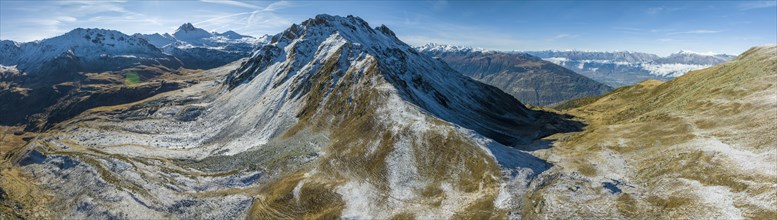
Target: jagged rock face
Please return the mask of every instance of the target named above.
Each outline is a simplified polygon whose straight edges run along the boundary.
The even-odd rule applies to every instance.
[[[552,166],[529,154],[514,148],[555,132],[578,129],[579,124],[565,120],[557,115],[528,109],[509,94],[461,75],[442,62],[417,52],[402,42],[385,26],[374,29],[360,18],[319,15],[274,36],[271,43],[258,49],[250,59],[203,73],[217,76],[219,80],[201,83],[178,92],[166,93],[144,101],[122,106],[96,109],[59,125],[44,138],[37,139],[29,146],[47,157],[21,156],[17,161],[27,161],[23,169],[30,173],[35,172],[43,183],[59,182],[64,190],[55,199],[56,208],[69,217],[91,216],[149,218],[164,216],[188,218],[234,217],[275,218],[408,218],[482,218],[518,215],[523,204],[519,197],[509,195],[526,189],[528,180]],[[113,201],[121,201],[122,206],[112,206]]]
[[[632,85],[643,81],[652,79],[664,81],[680,76],[689,71],[701,69],[725,62],[734,56],[722,54],[715,55],[699,54],[694,52],[682,51],[663,58],[653,54],[627,51],[609,52],[567,51],[525,51],[527,53],[565,67],[580,74],[613,87],[618,87]]]
[[[534,105],[550,105],[571,99],[589,96],[598,96],[610,91],[610,87],[595,81],[552,63],[527,54],[476,50],[453,46],[429,44],[416,48],[421,52],[434,57],[439,57],[454,69],[474,79],[496,87],[512,95],[520,101]]]

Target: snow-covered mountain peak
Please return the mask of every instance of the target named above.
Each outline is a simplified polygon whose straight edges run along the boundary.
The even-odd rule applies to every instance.
[[[185,23],[180,26],[179,27],[176,31],[177,32],[183,31],[184,32],[188,32],[197,30],[199,28],[194,27],[193,24],[189,23]]]
[[[177,40],[189,42],[193,44],[201,44],[204,38],[209,38],[214,36],[213,34],[203,29],[194,27],[191,23],[185,23],[179,27],[173,35]]]
[[[0,65],[18,65],[19,70],[34,74],[41,72],[59,72],[66,68],[61,65],[67,65],[71,66],[70,70],[89,71],[102,71],[140,64],[161,64],[173,68],[180,67],[180,62],[173,57],[163,54],[162,51],[147,41],[145,37],[137,35],[130,36],[118,31],[112,30],[88,28],[77,28],[62,35],[33,42],[19,43],[9,41],[3,42],[0,51]]]
[[[426,44],[421,46],[415,47],[418,51],[425,52],[481,52],[487,52],[490,50],[486,50],[482,48],[474,48],[470,47],[453,45],[443,44],[432,43],[428,43]]]
[[[94,28],[77,28],[62,35],[36,42],[42,43],[47,42],[53,46],[62,47],[66,47],[78,45],[84,46],[93,44],[100,45],[106,45],[114,48],[124,46],[129,47],[136,46],[147,47],[148,43],[145,39],[134,36],[129,36],[121,32],[115,30],[111,30]]]
[[[693,51],[689,50],[682,49],[675,53],[673,54],[695,55],[711,56],[720,55],[721,55],[721,53],[709,52],[705,52],[707,53]]]
[[[269,41],[269,37],[256,38],[246,35],[242,35],[234,31],[227,31],[223,33],[211,32],[196,27],[190,23],[185,23],[178,28],[172,35],[168,33],[140,34],[134,35],[145,39],[150,43],[159,48],[165,53],[175,56],[183,62],[185,66],[190,68],[207,69],[221,66],[239,59],[249,56],[256,46],[265,44]]]
[[[161,53],[159,49],[148,43],[146,39],[135,36],[130,36],[115,30],[98,29],[88,28],[90,29],[78,28],[59,36],[34,42],[42,48],[42,50],[60,54],[68,50],[72,50],[81,56],[95,56],[107,53],[110,55],[121,54],[148,53],[153,54]],[[32,44],[24,44],[27,45],[34,45]]]
[[[734,57],[734,56],[723,54],[719,54],[711,52],[705,53],[697,52],[686,50],[681,50],[676,53],[671,54],[668,56],[661,59],[657,60],[658,63],[683,63],[709,66],[724,62]]]
[[[243,35],[242,35],[231,30],[230,30],[223,33],[217,33],[214,35],[221,36],[222,36],[226,38],[234,40],[234,39],[251,38],[251,36]]]
[[[284,31],[272,37],[270,43],[274,47],[284,48],[288,45],[294,45],[296,52],[305,52],[302,54],[311,54],[316,53],[317,45],[324,44],[348,44],[361,51],[367,51],[374,56],[382,56],[385,49],[391,48],[398,49],[402,51],[408,51],[410,46],[396,38],[391,30],[384,26],[372,29],[367,22],[358,17],[350,16],[345,17],[322,14],[298,24],[294,24]]]
[[[288,94],[288,98],[294,100],[308,96],[312,97],[331,96],[326,90],[311,90],[311,86],[326,85],[321,88],[331,88],[342,83],[352,83],[349,79],[361,79],[366,73],[377,80],[387,82],[379,88],[395,95],[437,117],[483,133],[503,143],[514,144],[526,141],[527,137],[541,134],[530,134],[518,132],[506,132],[510,130],[524,130],[523,126],[535,119],[533,113],[511,96],[495,88],[478,82],[457,72],[441,61],[419,52],[395,37],[386,26],[371,28],[368,23],[359,18],[351,16],[346,17],[325,15],[320,15],[301,23],[292,25],[284,31],[274,36],[271,42],[258,48],[249,59],[228,75],[225,85],[228,91],[240,91],[260,83],[262,90],[278,90],[279,94]],[[504,113],[493,117],[510,121],[510,124],[501,124],[476,116],[483,108]],[[343,84],[363,89],[358,84]]]

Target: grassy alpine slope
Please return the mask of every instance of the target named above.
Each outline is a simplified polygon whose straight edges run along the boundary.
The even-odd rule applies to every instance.
[[[589,125],[584,131],[553,136],[560,140],[555,147],[538,153],[557,165],[546,177],[547,186],[539,187],[529,197],[536,206],[526,214],[535,217],[567,217],[578,216],[597,217],[660,218],[773,219],[777,214],[777,143],[774,133],[777,126],[777,46],[753,47],[734,60],[702,70],[694,71],[664,83],[650,80],[630,87],[619,89],[596,100],[565,112],[584,119]],[[571,210],[557,204],[589,204]]]

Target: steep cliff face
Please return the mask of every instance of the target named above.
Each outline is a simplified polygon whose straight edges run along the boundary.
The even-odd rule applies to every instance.
[[[444,61],[454,69],[474,79],[499,88],[523,102],[535,105],[551,105],[570,99],[591,96],[598,96],[610,91],[610,87],[585,77],[563,67],[527,54],[517,53],[508,53],[493,51],[474,50],[470,48],[444,45],[429,44],[415,48],[425,54],[439,58]]]
[[[178,92],[165,93],[143,101],[119,106],[97,108],[59,125],[29,145],[27,153],[19,154],[17,160],[26,173],[35,173],[46,190],[58,189],[52,207],[71,217],[100,217],[123,216],[133,218],[177,217],[188,218],[319,218],[323,217],[370,218],[414,217],[419,218],[471,218],[504,217],[523,206],[520,198],[508,196],[526,189],[528,181],[552,166],[520,149],[539,138],[558,132],[580,129],[580,124],[551,113],[528,109],[510,95],[460,74],[442,62],[420,53],[401,41],[385,26],[373,28],[360,18],[319,15],[276,35],[249,59],[203,73],[217,76],[218,80],[201,83]],[[122,206],[113,206],[112,201],[121,201]]]

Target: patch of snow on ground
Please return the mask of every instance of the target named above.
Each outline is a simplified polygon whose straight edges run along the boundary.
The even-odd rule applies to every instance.
[[[334,190],[341,195],[343,200],[346,201],[345,207],[342,211],[341,218],[346,219],[356,219],[363,218],[367,216],[371,216],[375,218],[388,218],[387,214],[380,215],[371,211],[377,210],[380,208],[374,203],[380,199],[377,195],[378,190],[370,184],[366,182],[361,182],[351,181],[344,184],[340,185]]]
[[[697,146],[700,150],[711,152],[717,152],[723,154],[737,165],[741,169],[746,171],[760,173],[772,177],[777,177],[777,170],[774,169],[774,162],[773,158],[777,157],[777,151],[767,151],[761,154],[757,154],[746,150],[737,149],[714,138],[707,138],[695,141],[692,144]]]
[[[706,186],[697,181],[693,180],[683,179],[681,177],[680,181],[694,188],[693,192],[695,192],[703,201],[703,203],[714,207],[720,213],[707,213],[710,214],[709,218],[714,219],[744,219],[741,210],[734,205],[733,194],[728,187],[720,186]]]

